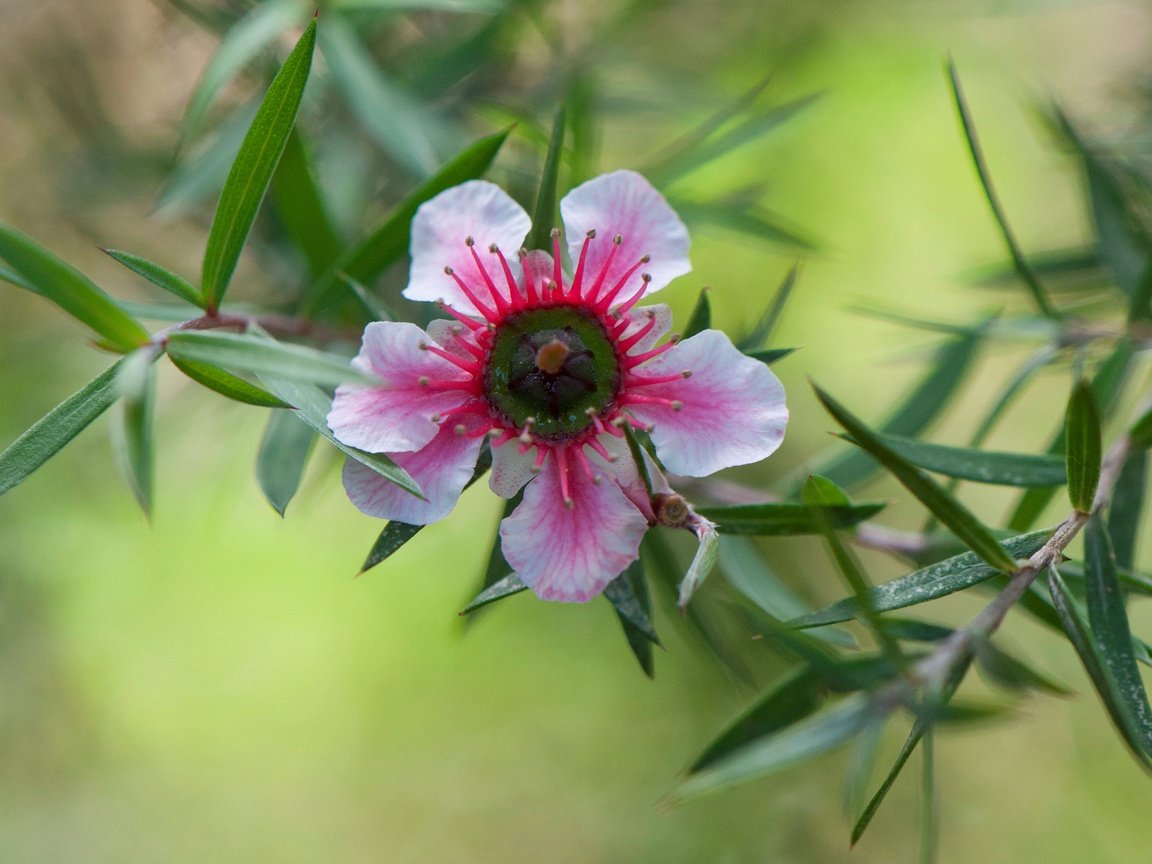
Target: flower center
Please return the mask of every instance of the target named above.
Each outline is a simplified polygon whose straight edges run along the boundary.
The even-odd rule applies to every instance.
[[[617,397],[621,380],[620,366],[614,343],[598,316],[582,308],[571,305],[526,310],[509,315],[497,325],[484,374],[485,395],[492,408],[503,420],[519,429],[531,428],[534,435],[555,440],[573,437],[591,425],[591,415],[607,414]]]

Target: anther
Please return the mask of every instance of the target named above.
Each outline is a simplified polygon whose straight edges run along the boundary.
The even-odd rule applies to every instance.
[[[444,266],[444,273],[450,276],[454,274],[454,269],[450,266]]]
[[[489,438],[494,440],[500,438],[503,434],[503,430],[493,427],[484,434]]]
[[[473,247],[475,243],[474,238],[470,235],[465,238],[465,245],[469,247]]]
[[[673,400],[670,405],[671,409],[674,411],[681,411],[683,408],[683,402],[679,400]]]
[[[437,413],[433,413],[429,418],[431,422],[435,424],[439,424],[443,418],[441,414]]]
[[[692,370],[684,370],[680,373],[682,378],[687,379],[691,377],[693,373]]]
[[[490,253],[494,254],[498,252],[498,248],[497,244],[493,243],[489,245],[488,250]]]
[[[550,237],[554,239],[558,239],[562,233],[559,228],[554,227],[550,232]]]
[[[456,436],[462,437],[466,434],[467,430],[466,426],[463,424],[457,424],[454,428],[454,432]]]
[[[418,379],[418,385],[423,388],[426,388],[430,386],[430,380],[428,376],[420,376]]]
[[[613,243],[619,247],[622,243],[623,239],[621,234],[616,234],[613,238]]]

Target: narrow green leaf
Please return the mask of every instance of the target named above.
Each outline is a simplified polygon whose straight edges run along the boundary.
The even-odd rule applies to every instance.
[[[326,418],[331,409],[331,399],[316,386],[263,374],[262,381],[276,396],[297,409],[297,416],[344,453],[412,494],[422,497],[422,491],[417,483],[401,468],[385,455],[367,453],[340,442],[328,428]]]
[[[1149,410],[1135,423],[1129,433],[1134,447],[1146,450],[1152,446],[1152,410]]]
[[[378,537],[360,569],[358,576],[381,563],[393,554],[426,526],[409,524],[397,521],[389,521]],[[491,451],[485,448],[481,453],[472,477],[465,486],[466,490],[485,474],[491,467]]]
[[[748,236],[756,240],[779,244],[798,251],[811,252],[819,248],[818,243],[784,218],[762,206],[747,201],[745,196],[738,195],[716,201],[702,201],[671,195],[668,202],[689,226],[703,223],[713,225]]]
[[[1150,256],[1142,274],[1136,283],[1130,300],[1127,320],[1130,325],[1142,322],[1147,322],[1152,319],[1152,256]]]
[[[813,514],[813,509],[802,504],[788,503],[764,503],[760,504],[721,506],[704,506],[696,508],[698,513],[708,519],[717,523],[717,529],[720,533],[770,536],[782,536],[820,533],[820,528]],[[841,528],[850,527],[870,518],[884,508],[885,502],[866,502],[845,506],[825,506],[817,509],[826,515],[834,527]]]
[[[133,272],[141,276],[153,284],[165,290],[179,298],[195,306],[199,306],[201,302],[200,294],[191,283],[169,270],[144,258],[126,252],[110,249],[102,249],[106,254]]]
[[[1072,696],[1072,691],[1013,655],[999,648],[986,638],[976,638],[973,643],[975,659],[978,667],[988,678],[991,682],[1010,692],[1017,693],[1034,690],[1058,696]]]
[[[697,773],[733,752],[753,742],[779,732],[813,714],[825,701],[827,688],[819,676],[804,665],[781,680],[747,709],[694,760],[687,770],[688,773]]]
[[[770,366],[776,362],[794,353],[798,349],[792,348],[785,348],[783,349],[772,349],[748,351],[745,354]]]
[[[416,176],[423,178],[433,173],[438,163],[438,147],[455,138],[456,134],[446,120],[436,116],[427,104],[405,89],[400,82],[391,78],[372,58],[348,22],[337,16],[326,19],[319,36],[322,51],[334,83],[365,130],[390,158]]]
[[[205,251],[201,289],[202,302],[207,310],[217,309],[226,291],[259,208],[293,127],[310,70],[316,35],[316,23],[313,19],[272,82],[241,146],[221,194]]]
[[[1068,488],[1069,498],[1074,508],[1084,513],[1091,512],[1100,474],[1102,454],[1101,429],[1099,415],[1090,385],[1082,379],[1073,390],[1068,404],[1065,429],[1066,455],[1068,470]]]
[[[6,260],[20,280],[13,284],[26,285],[96,332],[113,348],[126,353],[148,342],[148,333],[91,280],[71,265],[59,258],[26,235],[7,226],[0,225],[0,259]]]
[[[685,339],[697,334],[711,327],[711,315],[710,302],[708,296],[709,288],[702,288],[682,335]]]
[[[557,208],[559,173],[566,128],[566,109],[562,106],[555,113],[551,135],[538,190],[527,248],[551,251],[551,230],[559,224]]]
[[[207,111],[218,95],[244,68],[264,50],[272,45],[287,30],[302,20],[308,11],[308,4],[300,0],[268,0],[255,6],[249,14],[235,24],[223,37],[216,51],[201,77],[185,112],[183,138],[190,139],[198,129]]]
[[[0,496],[12,489],[45,463],[115,402],[120,394],[116,382],[124,360],[120,360],[50,411],[0,454]]]
[[[298,490],[317,436],[314,430],[298,418],[293,410],[278,409],[271,412],[257,455],[256,472],[257,481],[268,503],[283,517],[287,507]]]
[[[1152,759],[1147,751],[1144,733],[1127,705],[1127,695],[1121,693],[1119,685],[1112,677],[1107,664],[1098,651],[1092,632],[1083,613],[1063,582],[1056,568],[1052,567],[1049,572],[1048,585],[1051,597],[1067,636],[1077,653],[1115,727],[1132,753],[1146,769],[1152,770]]]
[[[392,212],[375,230],[345,253],[328,272],[311,287],[305,311],[308,315],[326,306],[349,278],[370,285],[391,265],[402,258],[408,251],[411,221],[418,206],[448,188],[483,175],[494,160],[510,132],[506,130],[478,140],[463,150],[396,207]]]
[[[868,593],[874,609],[879,613],[908,607],[943,597],[996,577],[1002,571],[983,561],[976,553],[966,552],[873,587]],[[814,612],[787,622],[791,626],[804,628],[849,621],[857,615],[860,607],[855,597],[848,597]],[[1048,529],[1003,540],[1003,546],[1013,558],[1026,558],[1038,551],[1053,533]]]
[[[1018,274],[1030,292],[1039,311],[1048,318],[1058,318],[1058,314],[1048,299],[1045,290],[1024,256],[1008,223],[991,180],[968,106],[965,99],[955,64],[949,59],[946,66],[955,104],[971,156],[987,201]]]
[[[283,343],[250,335],[219,332],[191,331],[176,331],[169,336],[167,343],[168,352],[177,360],[205,364],[313,384],[333,386],[350,382],[365,384],[378,383],[378,379],[353,366],[347,358],[298,345]]]
[[[922,763],[921,790],[922,818],[920,852],[919,858],[920,864],[932,864],[936,861],[939,841],[938,809],[935,782],[935,761],[934,742],[935,734],[932,726],[928,726],[925,731],[921,755]]]
[[[916,437],[936,419],[957,392],[978,353],[983,337],[983,330],[989,322],[985,322],[980,331],[945,343],[937,352],[932,368],[908,394],[879,429],[881,433],[912,438]],[[840,453],[812,471],[832,480],[842,487],[851,488],[871,478],[880,466],[871,455],[859,449],[854,449],[844,453]]]
[[[739,342],[739,348],[752,356],[766,344],[774,332],[791,296],[796,283],[799,271],[799,263],[790,268],[776,290],[771,303],[748,336]]]
[[[826,752],[846,742],[859,733],[879,716],[879,711],[864,694],[855,694],[844,699],[821,713],[802,718],[794,723],[731,752],[691,775],[673,791],[672,801],[681,802],[768,775]]]
[[[0,266],[0,279],[37,294],[42,294],[33,285],[18,274],[6,267]]]
[[[261,388],[237,376],[209,364],[181,359],[170,356],[169,358],[173,365],[191,379],[212,390],[238,402],[268,408],[288,408],[287,403]]]
[[[994,485],[1031,487],[1063,484],[1066,480],[1064,459],[1059,457],[981,450],[935,444],[898,436],[878,435],[879,440],[894,452],[917,467],[946,476]]]
[[[381,11],[436,10],[454,12],[483,13],[496,13],[502,11],[506,6],[505,0],[330,0],[330,6],[335,9],[352,12]]]
[[[524,584],[516,574],[511,574],[483,591],[466,606],[459,614],[464,615],[509,596],[528,590],[528,586]]]
[[[682,610],[687,606],[692,597],[714,568],[718,557],[720,546],[720,539],[715,526],[707,520],[700,520],[693,529],[698,539],[698,547],[689,568],[679,586],[678,607]]]
[[[604,594],[613,607],[619,620],[630,649],[648,678],[654,678],[653,646],[661,644],[652,622],[651,603],[642,563],[638,558],[619,576],[606,586]]]
[[[150,516],[153,497],[155,455],[153,414],[154,410],[155,374],[152,365],[160,352],[156,346],[146,346],[135,351],[126,357],[117,377],[116,385],[121,397],[120,425],[113,427],[113,438],[123,469],[139,505],[146,515]]]
[[[298,128],[294,126],[272,179],[272,195],[278,217],[288,236],[305,257],[313,279],[325,272],[336,260],[342,251],[343,243],[329,213],[328,207],[315,179],[311,166],[311,156]]]
[[[1010,572],[1016,568],[1015,560],[1007,554],[987,528],[969,511],[938,484],[883,443],[880,438],[828,394],[816,387],[816,392],[821,401],[838,422],[850,433],[855,441],[881,463],[945,525],[974,551],[998,569]]]
[[[503,554],[500,534],[498,528],[493,536],[484,572],[480,581],[479,589],[472,592],[469,597],[482,592],[513,572],[513,568],[508,563]],[[523,488],[511,498],[504,501],[501,516],[501,521],[509,516],[523,500]]]
[[[627,424],[624,428],[625,437],[629,447],[631,457],[647,494],[651,498],[657,491],[652,474],[649,469],[649,459],[638,439],[637,433]]]
[[[1152,713],[1132,648],[1132,635],[1111,545],[1101,516],[1098,512],[1090,518],[1085,531],[1085,574],[1087,607],[1093,639],[1103,663],[1116,687],[1118,700],[1132,719],[1140,735],[1141,746],[1145,753],[1152,757]]]
[[[1146,451],[1136,451],[1129,454],[1122,467],[1113,491],[1108,514],[1108,532],[1119,568],[1129,571],[1134,567],[1136,545],[1145,501],[1148,455]]]

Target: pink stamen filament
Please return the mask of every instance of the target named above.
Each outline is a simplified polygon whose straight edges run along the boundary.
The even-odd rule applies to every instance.
[[[480,368],[478,363],[459,356],[443,349],[438,346],[427,343],[421,343],[421,349],[427,351],[448,361],[465,371],[474,374],[479,373]]]
[[[580,299],[588,249],[592,240],[595,239],[596,233],[595,228],[588,231],[582,244],[580,253],[575,273],[570,288],[569,297],[576,300]]]
[[[501,313],[507,312],[509,308],[508,302],[498,290],[494,282],[488,273],[475,248],[474,238],[468,237],[465,242],[496,306],[497,311]]]
[[[683,403],[679,400],[674,400],[668,398],[631,393],[625,393],[621,400],[622,404],[643,404],[658,405],[670,408],[675,411],[683,410]]]
[[[507,283],[509,288],[512,308],[517,308],[523,304],[523,298],[517,285],[509,264],[506,258],[497,245],[493,244],[489,247],[491,252],[497,256],[501,265]]]
[[[419,386],[423,389],[437,391],[443,391],[458,390],[471,393],[478,396],[481,395],[481,389],[480,382],[476,379],[465,381],[433,381],[423,375],[418,381]]]
[[[581,445],[572,448],[572,453],[578,465],[583,472],[593,483],[597,483],[598,479]]]
[[[679,373],[660,376],[651,376],[629,375],[626,379],[627,386],[632,387],[640,387],[681,381],[690,376],[683,372]]]
[[[650,314],[646,322],[633,334],[619,341],[618,347],[622,352],[626,353],[647,335],[655,327],[656,317],[654,314]],[[623,329],[627,329],[627,324],[621,321],[624,325]]]
[[[462,333],[454,333],[455,340],[458,345],[478,359],[483,359],[485,355],[484,351]]]
[[[596,280],[586,297],[589,302],[594,304],[610,270],[616,253],[622,242],[622,235],[616,234],[613,238],[613,244],[605,261],[601,268]]]
[[[546,457],[550,451],[550,448],[536,445],[530,445],[533,446],[537,446],[537,454],[535,462],[531,470],[534,473],[540,473],[541,470]]]
[[[567,457],[567,446],[563,445],[558,447],[550,448],[556,463],[562,498],[565,506],[571,509],[575,505],[570,493],[569,468]]]
[[[615,456],[609,452],[599,440],[595,438],[589,438],[585,443],[597,454],[610,463],[617,461]]]
[[[674,338],[669,341],[649,351],[636,355],[626,355],[624,359],[628,369],[632,369],[664,353],[677,345],[679,340]]]
[[[519,253],[519,257],[522,263],[524,286],[528,305],[534,305],[539,302],[539,296],[537,292],[533,270],[528,266],[527,262],[528,252],[522,248]]]
[[[553,283],[555,288],[559,288],[562,295],[563,291],[563,277],[561,257],[560,234],[560,230],[554,228],[551,233],[553,245]]]
[[[645,273],[641,276],[642,282],[642,286],[631,298],[619,306],[617,310],[617,315],[624,315],[643,297],[648,293],[648,287],[651,280],[651,276]]]
[[[467,316],[442,302],[438,302],[437,305],[442,311],[446,312],[458,321],[474,331],[484,329],[484,325]]]
[[[486,320],[490,322],[500,319],[496,312],[480,301],[477,296],[454,270],[452,267],[446,267],[445,272],[454,279],[460,289]]]
[[[596,308],[602,312],[606,312],[609,308],[617,296],[632,277],[640,268],[650,261],[650,257],[645,255],[629,268],[621,277],[610,291],[596,303]]]
[[[499,436],[494,439],[491,444],[491,447],[499,447],[517,438],[517,434],[514,430],[504,429]]]

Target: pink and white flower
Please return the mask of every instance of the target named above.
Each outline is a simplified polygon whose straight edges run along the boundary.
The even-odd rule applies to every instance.
[[[354,364],[380,378],[380,385],[342,385],[336,393],[328,423],[337,438],[350,446],[388,455],[421,485],[427,500],[413,496],[352,459],[345,464],[344,483],[351,501],[369,515],[416,524],[429,524],[449,514],[470,478],[485,441],[492,449],[491,489],[508,499],[525,487],[522,503],[500,525],[503,554],[523,581],[544,599],[587,602],[638,557],[640,540],[656,518],[623,437],[625,425],[647,430],[665,467],[677,475],[698,476],[765,458],[780,446],[788,417],[782,385],[766,365],[741,353],[724,334],[709,329],[683,341],[664,339],[672,322],[667,305],[637,307],[639,301],[689,270],[687,230],[663,197],[638,173],[618,170],[573,189],[560,204],[573,271],[564,272],[560,231],[553,231],[552,252],[520,248],[532,225],[526,212],[495,184],[475,180],[447,190],[419,207],[412,226],[409,300],[438,301],[451,318],[432,322],[426,333],[410,323],[370,323]]]

